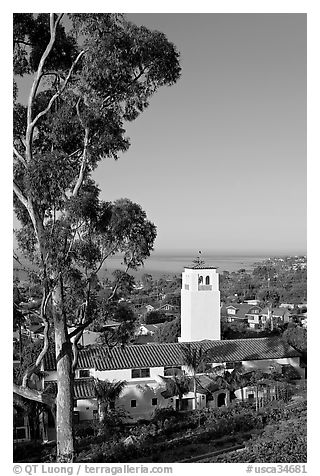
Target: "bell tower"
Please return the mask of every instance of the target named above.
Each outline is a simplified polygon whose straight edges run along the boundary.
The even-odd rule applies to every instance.
[[[178,342],[186,342],[206,340],[220,340],[220,303],[219,276],[215,267],[206,266],[201,263],[191,267],[185,267],[182,276],[181,303],[181,336]]]

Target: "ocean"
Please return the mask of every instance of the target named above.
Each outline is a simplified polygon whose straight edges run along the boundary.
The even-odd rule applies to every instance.
[[[163,275],[180,275],[186,266],[192,266],[195,256],[191,254],[154,253],[145,261],[144,266],[135,271],[129,271],[136,279],[140,279],[142,275],[146,273],[150,274],[156,279]],[[267,258],[266,256],[237,256],[207,255],[202,257],[206,265],[216,267],[218,272],[229,271],[229,272],[236,271],[243,268],[251,272],[255,263],[260,262]],[[106,264],[99,273],[100,276],[109,275],[116,269],[124,270],[126,268],[122,263],[122,257],[114,256],[109,259]],[[18,278],[22,281],[28,281],[27,273],[14,261],[14,277]],[[22,262],[28,267],[26,261],[22,259]]]
[[[142,268],[135,272],[130,272],[138,278],[143,274],[146,273],[150,274],[156,278],[163,274],[172,275],[179,274],[180,275],[186,266],[193,266],[192,262],[195,256],[185,254],[181,255],[173,254],[165,254],[153,253],[145,262]],[[255,263],[265,260],[268,257],[254,256],[221,256],[207,255],[202,258],[205,262],[206,265],[216,267],[218,272],[229,271],[229,272],[236,271],[243,268],[251,272]],[[108,272],[111,272],[115,269],[124,269],[124,267],[121,263],[121,258],[117,257],[112,257],[108,262],[106,267]]]

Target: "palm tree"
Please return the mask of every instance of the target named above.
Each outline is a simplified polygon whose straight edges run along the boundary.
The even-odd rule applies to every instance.
[[[94,384],[94,392],[97,399],[98,404],[98,408],[99,422],[103,423],[107,413],[111,408],[111,404],[116,402],[115,401],[119,398],[127,383],[126,381],[111,381],[105,380],[95,379]]]
[[[169,397],[178,396],[178,406],[177,410],[180,411],[182,408],[182,402],[183,396],[190,392],[190,377],[183,375],[173,375],[175,376],[168,377],[160,376],[164,382],[166,387],[166,392]]]
[[[197,381],[196,377],[197,373],[205,371],[205,364],[207,361],[207,355],[203,348],[201,344],[198,346],[194,346],[190,343],[186,343],[181,345],[183,360],[183,364],[192,372],[192,376],[194,396],[194,409],[197,410]]]

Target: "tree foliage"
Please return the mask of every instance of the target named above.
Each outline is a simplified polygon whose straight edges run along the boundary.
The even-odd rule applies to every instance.
[[[303,328],[299,326],[294,326],[296,327],[289,327],[283,334],[283,339],[288,343],[295,349],[302,353],[303,358],[306,363],[307,355],[307,329]]]
[[[148,312],[145,317],[145,324],[155,324],[167,322],[168,318],[164,312],[159,310],[154,310],[149,312]]]
[[[162,343],[178,342],[178,338],[181,334],[181,321],[180,317],[178,317],[174,319],[174,320],[166,322],[160,325],[156,330],[154,334],[154,338],[155,342]]]

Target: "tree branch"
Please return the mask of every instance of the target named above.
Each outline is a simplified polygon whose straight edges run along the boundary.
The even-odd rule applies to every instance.
[[[79,353],[77,345],[83,333],[84,328],[83,328],[74,336],[74,340],[72,342],[73,357],[72,366],[72,372],[75,372],[76,367],[78,360],[78,353]],[[85,309],[83,306],[81,310],[82,316],[81,320],[83,325],[85,323],[86,315],[86,310],[87,306],[85,304]]]
[[[104,106],[109,106],[113,103],[118,100],[118,95],[122,93],[120,92],[116,92],[116,91],[111,95],[110,95],[103,99],[100,109],[102,110]],[[145,72],[147,68],[148,67],[143,67],[145,68],[140,69],[140,73],[132,79],[132,81],[128,84],[127,88],[130,88],[136,81],[137,83],[140,78]],[[107,101],[112,98],[112,99],[108,104],[107,102]]]
[[[25,168],[27,168],[27,163],[25,159],[18,151],[15,147],[14,145],[13,147],[13,151],[15,155]]]
[[[74,68],[81,57],[84,53],[86,51],[82,50],[78,55],[76,59],[73,63],[65,80],[60,90],[57,91],[51,98],[46,108],[38,114],[30,124],[28,127],[27,134],[30,127],[31,134],[32,134],[34,128],[39,119],[47,113],[51,108],[55,100],[62,94],[66,87],[68,83]],[[30,136],[31,139],[31,135]]]
[[[40,316],[44,324],[44,345],[41,351],[36,360],[35,364],[28,369],[23,377],[22,382],[22,387],[27,387],[29,379],[30,379],[31,375],[35,373],[39,367],[41,363],[49,348],[49,321],[46,317],[46,310],[47,304],[51,296],[52,292],[47,293],[49,294],[43,296],[41,307]]]
[[[25,207],[28,211],[30,206],[27,198],[26,198],[18,184],[13,180],[13,190],[17,197],[20,201]]]
[[[115,253],[119,245],[119,241],[116,246],[111,249],[103,258],[97,268],[95,269],[94,274],[97,274],[100,270],[102,266],[108,257],[109,257],[114,253]]]
[[[87,164],[87,152],[89,140],[89,129],[87,126],[85,129],[84,144],[82,161],[80,170],[78,178],[72,193],[72,196],[76,197],[78,193],[81,186],[83,182]]]
[[[55,20],[53,12],[50,16],[50,32],[51,34],[49,42],[40,60],[37,72],[34,80],[32,86],[28,101],[27,112],[27,120],[26,143],[26,149],[27,161],[31,160],[32,155],[32,151],[31,147],[34,124],[32,121],[32,110],[34,99],[36,95],[38,87],[40,82],[44,64],[48,56],[51,51],[55,41],[57,27],[63,15],[61,13],[58,17],[56,22]]]
[[[117,282],[110,296],[108,297],[107,302],[111,301],[116,293],[117,290],[119,286],[122,279],[122,275],[117,281]],[[130,267],[131,261],[132,263],[133,257],[128,264],[124,273],[127,273]]]
[[[13,393],[14,393],[23,397],[29,400],[35,401],[46,404],[47,405],[51,407],[55,404],[56,400],[55,398],[48,394],[44,394],[40,391],[24,387],[19,386],[14,383],[13,384]]]

